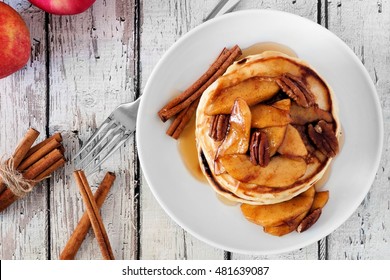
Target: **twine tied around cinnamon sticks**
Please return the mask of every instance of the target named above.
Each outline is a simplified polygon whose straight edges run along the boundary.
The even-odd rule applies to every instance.
[[[64,165],[66,161],[64,155],[64,149],[62,145],[62,137],[59,132],[32,147],[39,134],[37,130],[30,128],[20,142],[11,157],[6,161],[0,164],[0,212],[4,210],[14,202],[31,191],[36,184],[49,176],[56,170]]]
[[[7,187],[16,196],[20,198],[24,197],[28,193],[33,189],[34,185],[34,180],[28,180],[24,178],[22,173],[14,169],[14,161],[12,157],[6,161],[2,161],[0,164],[0,178]]]

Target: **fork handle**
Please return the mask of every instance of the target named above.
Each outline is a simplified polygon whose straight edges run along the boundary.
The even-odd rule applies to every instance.
[[[131,102],[127,102],[120,105],[120,107],[124,107],[124,108],[129,110],[129,111],[137,113],[138,111],[139,106],[141,99],[141,97],[138,97],[137,99]]]

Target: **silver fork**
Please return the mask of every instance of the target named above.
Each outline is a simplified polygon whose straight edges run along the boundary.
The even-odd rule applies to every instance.
[[[140,98],[139,98],[133,102],[123,104],[117,107],[87,141],[79,151],[73,158],[77,169],[82,169],[86,172],[91,173],[95,172],[117,149],[121,147],[135,130],[136,128],[136,122]],[[205,21],[233,10],[240,1],[241,0],[221,0],[206,18]]]
[[[139,105],[141,99],[139,98],[132,102],[119,105],[92,135],[74,157],[76,168],[83,169],[92,173],[96,171],[102,163],[106,161],[117,149],[121,147],[135,130],[136,128],[136,122]]]

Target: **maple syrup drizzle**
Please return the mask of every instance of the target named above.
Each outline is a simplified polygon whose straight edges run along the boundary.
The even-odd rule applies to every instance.
[[[195,114],[182,132],[178,140],[178,148],[181,155],[183,161],[185,165],[193,177],[202,182],[208,182],[202,171],[199,163],[198,156],[195,139]]]
[[[295,51],[285,45],[273,42],[261,42],[252,45],[247,48],[243,49],[242,50],[242,55],[237,59],[239,60],[247,56],[259,54],[265,51],[277,51],[283,53],[292,57],[298,57]]]

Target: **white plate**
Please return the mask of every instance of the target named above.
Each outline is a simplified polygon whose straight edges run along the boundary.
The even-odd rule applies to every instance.
[[[267,254],[280,253],[304,247],[317,241],[329,234],[342,224],[357,208],[369,190],[379,165],[383,140],[383,124],[381,110],[375,88],[367,72],[355,54],[335,35],[319,25],[301,17],[283,12],[268,10],[247,10],[226,15],[207,22],[188,32],[167,51],[155,68],[148,81],[143,94],[138,117],[136,134],[140,161],[146,179],[155,197],[167,213],[182,227],[200,240],[228,251],[249,254]],[[186,169],[178,151],[177,142],[164,134],[169,123],[162,123],[157,115],[158,110],[177,92],[186,88],[201,75],[224,47],[230,47],[237,43],[242,49],[259,42],[275,42],[286,45],[293,49],[299,57],[307,61],[326,79],[333,88],[339,104],[340,118],[345,136],[345,141],[340,154],[334,160],[329,178],[324,188],[330,190],[330,199],[317,223],[309,230],[301,234],[294,232],[282,237],[276,237],[263,233],[262,227],[250,223],[243,216],[238,207],[227,206],[220,202],[211,188],[193,178]]]

